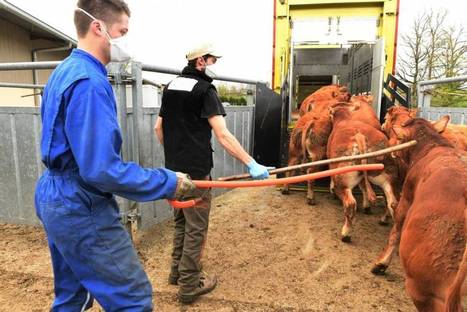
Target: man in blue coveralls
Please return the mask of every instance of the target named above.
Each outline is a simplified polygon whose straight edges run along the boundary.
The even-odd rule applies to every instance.
[[[187,175],[165,169],[145,169],[134,163],[121,161],[120,153],[122,140],[118,123],[115,99],[104,65],[113,60],[123,60],[127,57],[120,41],[128,31],[129,9],[124,0],[79,0],[74,16],[78,37],[78,46],[65,61],[58,66],[51,76],[45,89],[41,110],[43,130],[41,144],[42,160],[47,169],[37,184],[35,197],[36,211],[47,233],[54,273],[55,295],[52,311],[83,311],[91,306],[94,297],[106,311],[152,311],[152,288],[137,256],[129,236],[119,220],[119,209],[113,194],[137,201],[150,201],[163,198],[179,198],[192,195],[196,188]]]

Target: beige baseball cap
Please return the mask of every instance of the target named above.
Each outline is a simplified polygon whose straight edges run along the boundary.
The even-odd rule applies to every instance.
[[[195,47],[189,51],[186,55],[187,60],[189,60],[189,61],[208,54],[214,56],[218,58],[222,57],[222,56],[215,48],[211,43],[204,43]]]

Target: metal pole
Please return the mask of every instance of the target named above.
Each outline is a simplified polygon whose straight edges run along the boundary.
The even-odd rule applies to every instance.
[[[160,84],[155,82],[148,79],[143,79],[143,84],[146,85],[150,85],[154,86],[158,88],[160,88],[163,86]]]
[[[425,85],[431,85],[447,83],[454,82],[467,81],[467,75],[462,76],[453,77],[437,79],[432,80],[420,81],[418,84],[422,86]]]
[[[48,62],[27,62],[5,63],[0,63],[0,71],[19,70],[34,70],[53,69],[60,64],[60,61],[52,61]],[[181,74],[181,70],[169,68],[146,64],[142,64],[140,68],[144,71],[154,72],[168,74],[177,75]],[[241,83],[250,84],[256,85],[254,84],[261,83],[266,84],[266,82],[262,81],[247,79],[225,76],[218,76],[213,79],[215,80]]]
[[[144,131],[143,127],[144,123],[143,108],[143,92],[142,87],[143,83],[142,72],[142,64],[138,62],[134,62],[132,65],[132,69],[131,71],[134,79],[132,85],[132,96],[133,118],[133,144],[134,160],[141,165],[144,166],[143,159],[143,147],[141,143],[144,135]],[[129,212],[132,216],[137,217],[139,214],[139,210],[141,205],[139,203],[135,203],[132,207],[131,211]],[[138,221],[139,218],[132,218],[133,221]]]
[[[294,66],[294,47],[293,36],[292,34],[291,43],[290,59],[289,70],[289,89],[288,118],[288,122],[289,124],[291,120],[292,110],[292,106],[293,102],[295,85],[294,82],[294,70],[293,72]]]
[[[59,47],[47,48],[38,48],[32,49],[32,60],[33,62],[37,62],[37,53],[50,52],[56,52],[65,51],[69,50],[73,48],[73,44],[69,43],[67,45]],[[38,84],[39,80],[38,73],[36,69],[33,69],[33,82],[34,84]],[[34,98],[36,106],[39,106],[40,102],[40,98],[36,95]],[[34,93],[37,93],[36,89],[35,91],[34,89]]]
[[[181,70],[177,69],[146,64],[142,64],[141,66],[143,71],[155,72],[160,73],[176,75],[180,75],[181,74]],[[238,78],[234,77],[224,76],[216,76],[213,80],[225,81],[241,83],[257,85],[255,84],[260,83],[266,84],[265,82],[254,80]]]
[[[14,83],[8,83],[0,82],[0,87],[11,88],[16,88],[35,89],[42,89],[46,86],[44,85],[32,84]]]
[[[21,70],[30,70],[35,69],[39,70],[48,69],[53,69],[58,66],[61,62],[59,61],[50,61],[46,62],[27,62],[5,63],[0,63],[0,71]]]
[[[114,79],[111,79],[116,101],[117,109],[117,114],[121,131],[122,139],[122,158],[125,162],[131,160],[129,145],[128,124],[127,122],[128,118],[127,95],[127,89],[124,81],[130,73],[127,73],[123,64],[117,63],[113,63],[108,66],[109,75]],[[131,201],[125,198],[119,198],[119,202],[121,203],[121,210],[122,222],[130,236],[132,237],[132,224],[128,217],[131,205],[132,205]]]

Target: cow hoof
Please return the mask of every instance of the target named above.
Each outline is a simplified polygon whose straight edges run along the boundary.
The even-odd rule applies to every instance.
[[[308,205],[312,205],[312,206],[316,205],[316,203],[314,199],[309,199],[308,197],[307,201]]]
[[[370,207],[365,207],[363,210],[364,214],[371,215],[372,213],[372,211]]]
[[[281,192],[283,195],[289,195],[290,193],[291,192],[287,189],[282,189]]]
[[[376,275],[384,275],[387,268],[387,265],[381,264],[377,264],[372,268],[371,272]]]
[[[341,241],[346,243],[350,243],[351,241],[351,236],[345,235],[347,236],[342,236]]]
[[[388,226],[389,224],[389,222],[383,220],[379,220],[378,223],[379,225],[384,226]]]

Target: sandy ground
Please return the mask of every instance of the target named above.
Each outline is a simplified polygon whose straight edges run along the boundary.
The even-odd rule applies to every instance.
[[[305,192],[294,192],[285,197],[274,187],[252,189],[236,189],[217,198],[213,201],[208,242],[204,260],[204,270],[218,274],[219,284],[215,290],[189,306],[180,305],[176,299],[177,286],[167,285],[173,229],[171,220],[138,234],[135,241],[139,254],[154,287],[154,303],[158,311],[217,311],[222,312],[245,311],[415,311],[414,307],[404,290],[404,280],[398,257],[395,258],[385,277],[375,277],[370,272],[372,262],[385,244],[389,228],[378,225],[377,221],[383,210],[382,201],[372,216],[358,212],[351,244],[340,243],[339,234],[343,219],[342,207],[330,194],[322,193],[317,194],[318,206],[308,206],[305,202]],[[0,311],[47,311],[53,299],[53,278],[47,246],[43,230],[36,227],[1,224],[0,229]],[[101,311],[97,304],[91,311]]]

